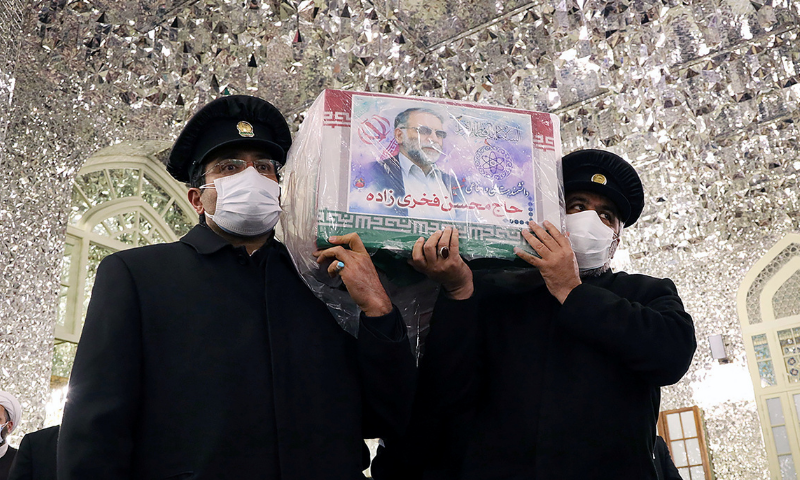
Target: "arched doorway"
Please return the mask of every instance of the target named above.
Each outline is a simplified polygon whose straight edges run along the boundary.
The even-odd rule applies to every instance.
[[[761,258],[746,275],[738,293],[737,304],[750,373],[753,383],[770,466],[771,478],[784,480],[797,479],[800,466],[800,234],[790,234],[780,241]]]
[[[77,175],[73,186],[61,275],[53,367],[51,382],[54,397],[48,407],[46,423],[56,423],[60,417],[59,406],[62,387],[66,385],[88,305],[98,265],[104,257],[117,251],[152,244],[175,241],[187,232],[198,219],[187,198],[186,187],[172,178],[167,172],[163,162],[172,144],[164,142],[146,141],[142,142],[125,142],[99,151],[87,160]]]

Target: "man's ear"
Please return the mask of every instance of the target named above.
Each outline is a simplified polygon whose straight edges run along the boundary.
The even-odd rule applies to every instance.
[[[403,133],[402,129],[398,127],[399,128],[395,128],[394,132],[394,136],[395,140],[398,144],[402,144],[403,142]]]
[[[9,433],[11,433],[13,430],[15,426],[13,421],[9,420],[7,427]]]
[[[188,199],[192,206],[195,210],[198,215],[203,214],[205,210],[200,198],[202,194],[202,190],[195,187],[189,188],[188,194]]]

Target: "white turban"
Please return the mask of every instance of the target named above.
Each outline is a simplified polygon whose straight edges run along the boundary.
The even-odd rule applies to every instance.
[[[5,407],[10,417],[14,429],[18,426],[22,415],[21,405],[15,396],[5,391],[0,391],[0,406]],[[12,428],[8,430],[11,432]]]

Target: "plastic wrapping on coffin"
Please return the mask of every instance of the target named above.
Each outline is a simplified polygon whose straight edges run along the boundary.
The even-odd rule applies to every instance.
[[[315,249],[329,247],[328,236],[357,232],[371,254],[393,303],[399,307],[416,342],[436,298],[437,287],[406,264],[415,241],[449,225],[459,229],[460,252],[473,268],[513,268],[522,264],[513,253],[514,246],[529,248],[519,233],[530,221],[549,221],[563,230],[564,217],[559,122],[555,115],[465,102],[379,94],[326,90],[315,100],[298,132],[283,172],[283,238],[301,275],[316,295],[326,303],[345,329],[356,335],[359,311],[337,279],[330,279],[311,254]]]

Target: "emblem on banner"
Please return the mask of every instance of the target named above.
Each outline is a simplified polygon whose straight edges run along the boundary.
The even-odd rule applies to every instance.
[[[498,181],[507,177],[511,174],[513,166],[511,155],[502,148],[495,146],[487,146],[480,147],[476,152],[474,164],[478,172],[485,177]]]

